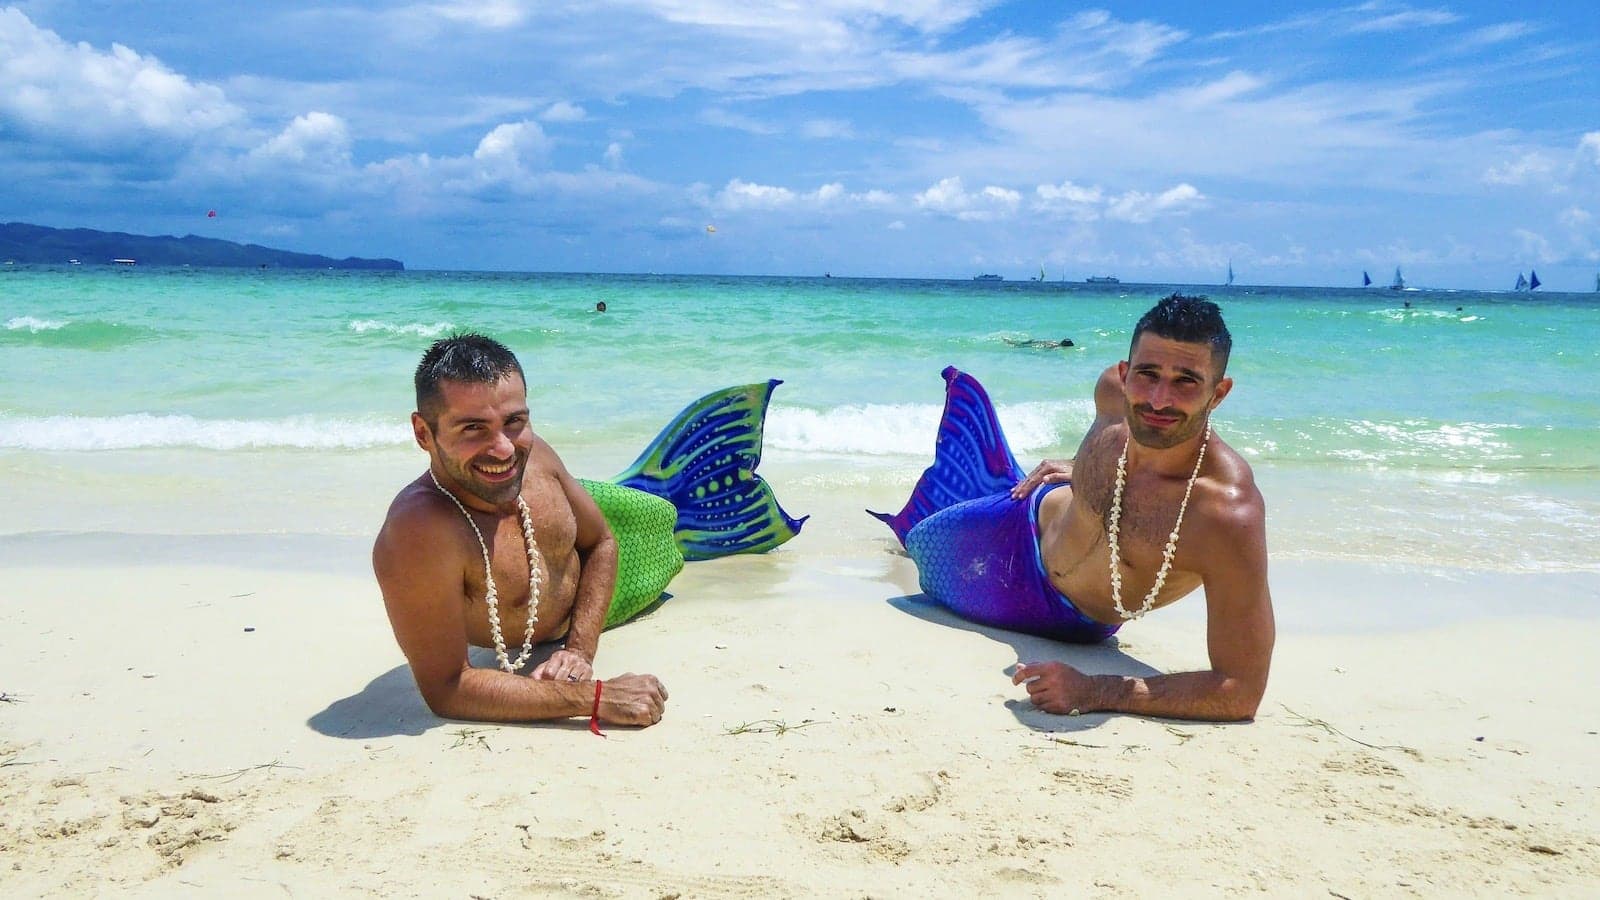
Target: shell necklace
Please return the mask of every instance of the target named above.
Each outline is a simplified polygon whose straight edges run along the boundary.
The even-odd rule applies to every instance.
[[[1138,609],[1130,612],[1123,606],[1121,595],[1121,575],[1119,565],[1119,525],[1125,484],[1128,447],[1126,442],[1118,462],[1116,482],[1108,524],[1108,538],[1110,557],[1110,577],[1114,607],[1125,620],[1135,620],[1150,612],[1166,578],[1175,555],[1179,533],[1189,499],[1205,456],[1211,433],[1209,420],[1193,471],[1187,484],[1176,522],[1165,547],[1163,561],[1151,589]]]
[[[529,507],[518,493],[517,502],[530,570],[530,594],[526,629],[520,654],[514,662],[509,659],[499,617],[497,591],[490,564],[490,554],[480,530],[460,500],[442,486],[430,468],[429,473],[437,489],[452,501],[462,513],[478,540],[484,558],[486,590],[485,598],[494,646],[500,670],[513,674],[524,665],[532,655],[534,633],[537,623],[537,615],[540,598],[540,556],[535,540]]]

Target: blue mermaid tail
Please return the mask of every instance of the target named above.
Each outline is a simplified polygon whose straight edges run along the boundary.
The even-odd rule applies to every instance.
[[[890,526],[903,546],[911,529],[926,517],[956,503],[1012,489],[1025,475],[1008,446],[991,401],[980,382],[952,366],[940,372],[946,383],[946,400],[936,439],[934,463],[925,470],[904,507],[897,514],[867,512]]]
[[[667,499],[678,510],[674,536],[686,560],[700,560],[726,555],[770,550],[797,535],[807,517],[792,518],[781,508],[768,484],[754,472],[761,458],[763,423],[772,392],[782,381],[774,379],[767,382],[725,389],[707,395],[691,404],[669,423],[634,463],[611,481]]]
[[[1119,627],[1089,618],[1053,586],[1040,551],[1038,512],[1045,494],[1066,484],[1046,485],[1020,501],[1012,499],[1009,492],[1024,476],[1003,435],[991,401],[978,381],[950,366],[941,372],[947,384],[946,402],[937,437],[934,463],[924,471],[905,507],[897,514],[870,513],[889,525],[916,564],[923,593],[962,617],[986,625],[1074,642],[1090,643],[1104,640]]]

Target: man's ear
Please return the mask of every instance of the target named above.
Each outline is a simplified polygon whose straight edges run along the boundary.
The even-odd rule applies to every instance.
[[[412,412],[411,421],[415,441],[420,448],[431,453],[433,449],[434,437],[425,419],[417,412]]]
[[[1117,369],[1119,381],[1125,383],[1131,367],[1130,361],[1126,360],[1122,360],[1117,363]]]
[[[1224,376],[1218,383],[1214,391],[1213,398],[1207,409],[1215,409],[1231,391],[1234,382],[1231,377]]]

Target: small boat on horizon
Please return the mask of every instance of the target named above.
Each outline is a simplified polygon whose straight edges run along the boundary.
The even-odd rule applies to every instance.
[[[1232,286],[1235,279],[1235,274],[1231,264],[1231,258],[1228,262],[1225,286]]]
[[[1004,281],[1004,276],[997,274],[986,274],[980,274],[973,277],[973,281]]]
[[[1531,291],[1539,287],[1541,283],[1537,278],[1537,274],[1535,270],[1530,270],[1531,278],[1525,278],[1520,271],[1513,291],[1518,292]]]
[[[1389,287],[1390,290],[1406,290],[1406,285],[1399,266],[1397,266],[1395,271],[1394,278]]]
[[[1371,285],[1372,281],[1368,272],[1364,270],[1363,273],[1363,281],[1362,283],[1363,287],[1367,287]]]
[[[115,258],[111,261],[117,265],[133,266],[136,265],[136,260],[131,258]]]
[[[1086,283],[1093,284],[1120,284],[1120,279],[1115,276],[1105,275],[1107,276],[1091,276],[1086,279]]]

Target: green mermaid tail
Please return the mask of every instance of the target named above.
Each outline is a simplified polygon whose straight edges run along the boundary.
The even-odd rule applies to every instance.
[[[655,602],[686,561],[747,552],[765,552],[797,535],[807,517],[792,519],[781,509],[769,485],[753,472],[760,460],[764,419],[771,392],[781,381],[773,380],[765,383],[725,389],[698,399],[677,416],[626,471],[609,482],[579,479],[606,517],[618,544],[618,574],[612,602],[603,626],[608,628],[626,621]]]
[[[680,413],[627,470],[612,481],[669,499],[678,511],[676,537],[686,560],[700,560],[738,553],[767,551],[797,535],[806,517],[794,520],[783,511],[767,483],[753,472],[760,462],[764,418],[772,392],[782,381],[774,379],[767,382],[725,389],[702,397]]]
[[[628,620],[656,601],[670,581],[684,566],[684,558],[674,538],[677,513],[670,501],[641,491],[608,482],[579,479],[580,484],[591,494],[608,522],[618,545],[618,568],[614,593],[603,627],[608,628]]]

